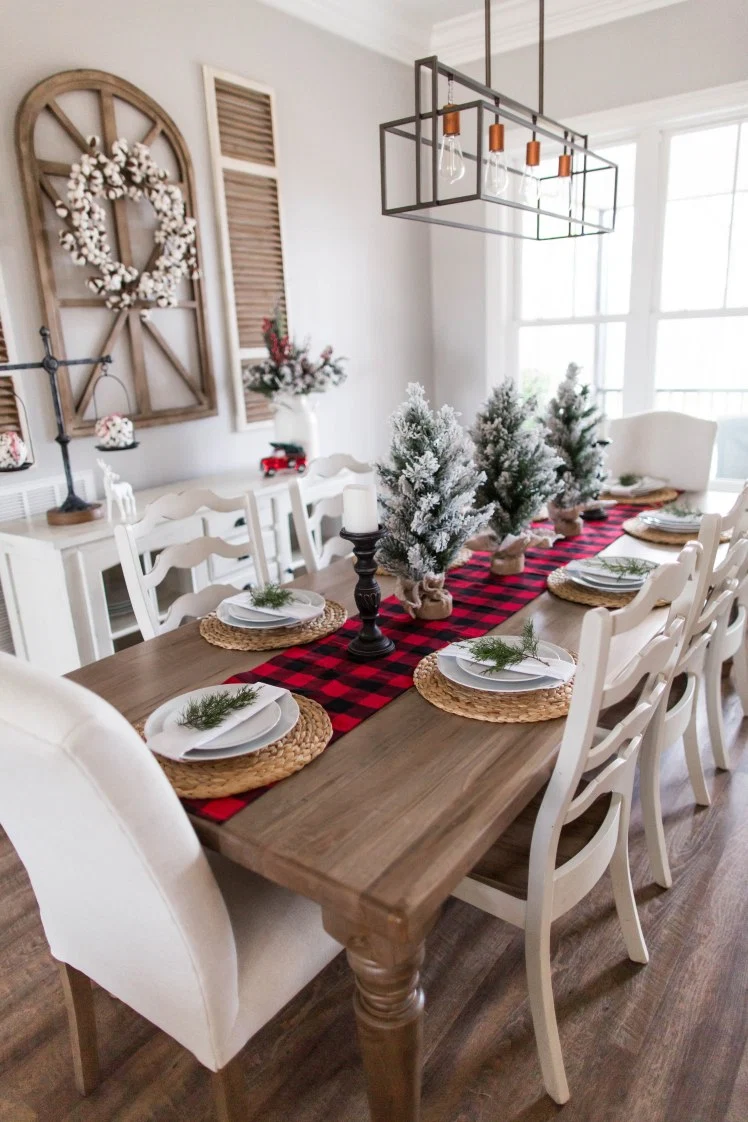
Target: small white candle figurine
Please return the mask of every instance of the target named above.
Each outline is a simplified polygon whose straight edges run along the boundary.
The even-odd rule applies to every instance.
[[[346,487],[343,491],[343,527],[349,534],[364,534],[375,533],[379,527],[376,485],[354,485]]]

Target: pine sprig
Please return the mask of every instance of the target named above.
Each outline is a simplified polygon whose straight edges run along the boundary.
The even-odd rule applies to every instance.
[[[618,482],[620,486],[627,487],[633,487],[641,481],[642,477],[634,473],[624,473],[619,477]]]
[[[528,619],[524,624],[519,644],[515,646],[508,643],[499,636],[489,635],[470,641],[465,645],[475,660],[492,664],[482,671],[485,675],[506,669],[529,658],[547,665],[546,661],[539,657],[539,642],[532,619]]]
[[[702,509],[691,507],[687,504],[680,504],[676,503],[668,504],[661,508],[661,512],[673,515],[677,517],[701,517],[703,513]]]
[[[597,559],[601,568],[615,576],[647,576],[655,566],[650,562],[632,557],[617,557],[611,558],[601,557]]]
[[[201,731],[218,728],[232,712],[248,707],[256,701],[258,694],[258,688],[250,686],[246,686],[236,692],[222,691],[210,694],[200,699],[192,699],[179,717],[178,725]]]
[[[278,609],[283,607],[293,601],[293,593],[287,589],[282,588],[277,584],[270,583],[262,589],[256,589],[250,588],[250,593],[253,605],[260,608],[264,607]]]

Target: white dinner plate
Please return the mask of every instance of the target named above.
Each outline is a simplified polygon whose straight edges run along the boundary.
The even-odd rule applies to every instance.
[[[611,573],[605,575],[603,572],[593,573],[587,571],[570,568],[570,574],[587,582],[594,584],[602,584],[607,586],[624,587],[640,587],[646,580],[649,574],[637,576],[617,576]]]
[[[255,714],[251,714],[251,707],[247,707],[247,719],[232,727],[203,746],[190,750],[196,754],[215,749],[228,748],[249,743],[267,734],[277,725],[281,717],[281,710],[277,702],[271,701]],[[164,717],[161,731],[165,731],[178,725],[187,703],[191,700],[198,700],[214,691],[219,687],[208,687],[196,691],[182,699]],[[230,687],[223,686],[224,691]]]
[[[484,673],[487,669],[474,663],[468,658],[457,657],[457,663],[461,670],[480,681],[484,681],[488,678],[493,681],[517,682],[521,681],[534,682],[546,676],[539,667],[537,674],[523,671],[513,671],[509,669]]]
[[[270,703],[267,708],[277,707],[279,714],[277,721],[262,734],[249,738],[245,736],[242,742],[229,745],[224,741],[245,728],[252,718],[210,742],[210,746],[189,750],[181,762],[203,762],[252,754],[280,739],[293,729],[298,721],[300,714],[298,705],[290,693],[286,692],[275,702]],[[198,698],[215,689],[240,690],[243,685],[230,685],[219,687],[206,687],[171,699],[152,713],[146,722],[144,732],[146,741],[164,730],[166,720],[173,713],[178,715],[191,698]],[[264,715],[260,712],[257,717]]]
[[[617,575],[609,569],[602,557],[595,557],[584,559],[573,560],[568,563],[567,568],[570,572],[578,572],[590,579],[603,579],[620,582],[634,582],[642,580],[658,567],[658,562],[621,555],[609,555],[608,561],[634,561],[646,567],[647,573],[639,576],[628,574]]]
[[[225,601],[228,612],[239,624],[248,622],[273,625],[279,623],[285,624],[290,620],[294,623],[307,622],[317,616],[310,616],[303,620],[296,620],[292,616],[274,615],[265,610],[252,607],[249,593],[247,593],[247,605],[238,605]],[[293,602],[318,609],[320,615],[324,610],[325,602],[324,598],[318,594],[301,590],[292,590]]]
[[[306,592],[304,594],[308,603],[318,609],[317,614],[310,619],[302,621],[286,618],[277,620],[271,617],[266,617],[262,620],[255,621],[239,619],[232,614],[230,606],[224,600],[215,611],[219,620],[228,626],[241,629],[269,630],[299,626],[316,618],[323,613],[325,606],[325,598],[316,593]]]
[[[643,586],[644,582],[633,584],[627,584],[615,581],[609,582],[605,582],[588,578],[583,574],[576,572],[570,572],[569,577],[576,584],[587,589],[602,592],[624,593],[628,592],[635,593],[639,591]]]
[[[466,672],[459,664],[460,660],[456,657],[446,656],[438,652],[438,667],[445,677],[458,684],[483,692],[527,692],[533,690],[559,687],[562,683],[553,678],[543,677],[531,680],[522,679],[519,674],[511,674],[511,680],[502,680],[494,677],[494,673],[505,675],[507,671],[491,672],[487,675]],[[573,664],[573,657],[562,648],[551,643],[541,642],[539,646],[540,656],[554,658]],[[516,637],[504,636],[508,640]]]

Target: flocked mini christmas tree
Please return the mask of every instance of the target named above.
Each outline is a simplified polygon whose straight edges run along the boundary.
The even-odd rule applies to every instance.
[[[599,442],[598,430],[602,417],[593,400],[590,385],[579,383],[580,367],[571,362],[556,395],[549,404],[546,420],[549,443],[561,460],[557,470],[557,487],[549,506],[549,511],[558,531],[568,537],[580,533],[582,526],[579,515],[589,502],[598,496],[604,474],[604,454]]]
[[[475,490],[486,478],[474,467],[472,441],[460,424],[455,410],[445,405],[436,412],[430,408],[422,385],[409,384],[406,400],[392,417],[392,441],[388,460],[376,465],[383,492],[380,496],[384,534],[378,553],[379,564],[398,578],[397,594],[409,614],[423,618],[443,618],[451,612],[451,597],[444,585],[445,572],[457,559],[467,539],[486,523],[493,508],[474,509]]]
[[[523,571],[525,550],[529,547],[551,544],[546,535],[534,533],[530,528],[531,520],[553,494],[557,485],[556,468],[560,461],[547,444],[545,430],[535,420],[536,402],[535,397],[522,398],[513,382],[508,379],[494,389],[477,417],[471,434],[475,444],[475,463],[486,479],[478,488],[476,502],[493,505],[490,527],[494,535],[496,548],[492,560],[492,570],[499,575]]]

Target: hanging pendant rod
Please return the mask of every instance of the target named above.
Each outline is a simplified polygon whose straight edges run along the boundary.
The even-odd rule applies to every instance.
[[[544,70],[545,48],[545,0],[539,0],[538,70],[538,116],[544,116]],[[485,24],[485,86],[490,89],[492,85],[492,42],[491,19],[491,0],[485,0],[484,4]]]

